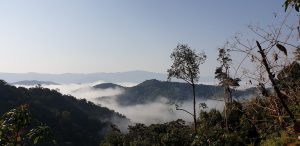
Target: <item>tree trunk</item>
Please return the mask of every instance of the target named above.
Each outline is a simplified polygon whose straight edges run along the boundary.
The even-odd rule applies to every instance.
[[[224,103],[225,101],[224,106],[224,111],[225,125],[227,131],[228,129],[228,125],[227,110],[227,104],[230,99],[228,91],[228,87],[224,87],[224,96],[225,94],[224,99]]]
[[[193,91],[193,106],[194,114],[193,112],[194,124],[194,131],[196,134],[197,130],[197,124],[196,121],[197,123],[196,114],[197,116],[196,111],[196,100],[195,89],[195,85],[196,84],[192,83]]]
[[[228,104],[229,103],[233,103],[231,102],[233,101],[231,91],[229,86],[227,85],[226,84],[225,91],[225,95],[227,99]]]
[[[284,109],[285,109],[289,116],[292,120],[295,125],[296,121],[296,120],[292,112],[290,111],[283,98],[284,98],[278,87],[277,83],[275,82],[274,77],[275,76],[271,71],[271,70],[267,61],[267,57],[260,45],[258,41],[256,41],[257,45],[259,49],[259,53],[261,54],[262,58],[262,62],[268,74],[268,76],[272,84],[274,90],[282,105]]]
[[[19,122],[17,122],[16,131],[15,137],[14,146],[17,146],[18,144],[19,128]]]

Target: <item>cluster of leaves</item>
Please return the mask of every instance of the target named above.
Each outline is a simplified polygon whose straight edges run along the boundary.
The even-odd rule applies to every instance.
[[[103,146],[109,146],[113,145],[118,146],[128,146],[141,145],[146,146],[175,145],[180,145],[182,146],[191,144],[193,139],[192,140],[193,134],[192,129],[188,126],[186,125],[184,121],[179,119],[180,120],[169,122],[170,123],[158,124],[153,124],[149,126],[147,126],[143,124],[137,124],[133,126],[129,126],[128,128],[129,132],[127,134],[123,134],[117,131],[115,131],[109,134],[104,140],[101,144]]]
[[[280,106],[280,102],[277,100],[273,100],[274,96],[267,98],[256,98],[248,102],[244,105],[244,113],[247,117],[251,123],[256,128],[260,138],[260,144],[263,145],[282,145],[287,144],[291,142],[297,142],[297,133],[295,133],[291,119],[289,118],[282,108],[279,111],[276,106]],[[296,108],[295,104],[288,107],[293,108],[291,107]],[[299,107],[297,107],[297,110],[299,110]],[[292,111],[295,112],[295,110]],[[269,144],[272,143],[274,144]]]
[[[221,48],[219,48],[219,56],[217,60],[220,62],[220,66],[218,67],[217,68],[215,72],[215,78],[219,80],[220,81],[220,85],[224,87],[230,87],[230,86],[234,87],[239,86],[240,79],[238,78],[234,78],[230,77],[229,73],[229,69],[232,61],[231,57],[230,59],[229,49]]]
[[[299,12],[300,4],[300,0],[285,0],[284,4],[285,10],[286,11],[290,4],[292,7],[294,7],[294,9],[298,12]]]
[[[228,128],[226,128],[225,121],[226,120],[219,111],[213,109],[208,112],[202,111],[200,114],[200,118],[199,123],[201,128],[199,130],[199,136],[197,145],[242,145],[257,144],[259,141],[259,136],[255,128],[243,113],[242,105],[237,102],[233,102],[226,105],[228,107],[227,112],[227,120]]]
[[[187,44],[178,44],[170,56],[173,62],[171,68],[167,70],[168,74],[168,78],[169,80],[173,77],[186,81],[187,83],[194,84],[198,82],[200,71],[199,65],[204,63],[207,57],[204,53],[201,53],[197,54],[195,50],[191,49]]]
[[[300,91],[300,64],[295,61],[293,63],[285,67],[279,72],[277,76],[277,80],[276,80],[279,85],[280,90],[290,94],[291,96],[292,94],[295,99],[295,93],[298,91]]]
[[[0,119],[0,145],[34,145],[39,144],[48,145],[52,145],[56,144],[56,141],[52,139],[53,137],[51,133],[50,129],[47,125],[43,124],[40,124],[36,126],[36,121],[33,121],[32,116],[30,113],[28,105],[21,105],[21,106],[11,110],[3,115]]]

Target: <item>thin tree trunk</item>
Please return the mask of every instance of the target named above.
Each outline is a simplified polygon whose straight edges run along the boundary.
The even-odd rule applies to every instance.
[[[227,103],[232,103],[232,98],[230,89],[228,83],[228,81],[226,81],[224,85],[223,83],[224,91],[224,96],[225,94],[224,99],[225,103],[223,104],[225,105],[224,107],[224,111],[225,125],[227,131],[228,129],[228,124],[227,109]],[[227,75],[228,78],[229,76],[229,72],[228,67],[226,67],[226,71],[225,71]]]
[[[282,105],[284,109],[285,109],[289,116],[292,120],[295,125],[296,121],[296,120],[292,112],[290,111],[283,98],[283,96],[278,87],[274,79],[274,75],[275,76],[271,71],[271,70],[267,61],[267,58],[265,54],[258,41],[256,41],[257,45],[259,49],[259,53],[261,54],[262,58],[262,62],[265,67],[268,74],[268,76],[272,84],[274,90]]]
[[[225,124],[226,130],[228,130],[228,126],[227,113],[227,103],[225,101],[225,103],[224,106],[225,104],[224,108],[224,112]]]
[[[18,136],[19,132],[19,123],[17,123],[16,130],[15,138],[14,145],[15,146],[17,146],[18,142],[18,138],[19,134]]]
[[[195,89],[195,85],[196,84],[192,83],[193,91],[193,108],[194,112],[193,116],[194,120],[194,131],[196,134],[197,130],[197,124],[196,121],[197,123],[196,119],[197,121],[196,116],[196,102]]]
[[[227,98],[228,101],[226,102],[231,103],[233,102],[231,91],[229,86],[227,85],[226,84],[225,90]]]
[[[224,87],[224,93],[225,91],[224,96],[225,94],[224,99],[224,103],[225,101],[224,106],[224,112],[225,124],[226,130],[228,130],[228,126],[227,111],[227,104],[229,100],[229,94],[227,88],[228,87]]]

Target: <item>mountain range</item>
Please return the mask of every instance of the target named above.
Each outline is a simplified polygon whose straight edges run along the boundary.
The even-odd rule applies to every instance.
[[[99,89],[116,88],[120,88],[124,90],[123,94],[116,95],[118,103],[122,105],[128,105],[143,104],[155,101],[164,98],[171,102],[180,102],[188,100],[192,100],[193,97],[191,85],[187,83],[177,82],[161,81],[154,79],[150,79],[152,80],[147,80],[135,86],[131,87],[123,87],[119,85],[111,83],[100,84],[93,87]],[[219,86],[212,85],[196,84],[196,98],[201,99],[214,99],[219,100],[223,98],[223,94],[224,92],[223,88]],[[256,88],[250,88],[243,90],[233,90],[233,94],[234,98],[238,99],[252,95],[256,93]],[[101,100],[101,98],[110,98],[108,97],[100,97],[97,99]]]
[[[10,84],[15,85],[22,85],[29,86],[44,85],[59,85],[59,84],[54,82],[48,81],[44,81],[30,80],[24,80],[22,81],[15,82]]]
[[[61,84],[70,83],[86,83],[98,81],[100,80],[106,82],[115,82],[113,83],[122,82],[137,82],[135,83],[141,82],[148,79],[153,79],[153,78],[161,80],[165,80],[166,79],[166,75],[164,74],[151,72],[143,71],[130,71],[126,72],[106,73],[86,73],[88,74],[80,73],[74,73],[54,74],[32,73],[0,73],[0,79],[2,79],[10,83],[26,80],[27,80],[49,81]]]
[[[138,71],[119,72],[111,73],[73,73],[54,74],[34,73],[0,73],[0,79],[2,79],[9,83],[14,83],[19,81],[30,80],[44,81],[48,81],[60,84],[81,83],[87,83],[99,81],[109,82],[116,83],[126,82],[135,83],[140,83],[146,80],[152,79],[163,80],[167,80],[167,74],[159,73],[144,71],[136,70]],[[214,80],[213,77],[201,77],[199,82],[211,82]],[[174,81],[180,81],[175,79]]]

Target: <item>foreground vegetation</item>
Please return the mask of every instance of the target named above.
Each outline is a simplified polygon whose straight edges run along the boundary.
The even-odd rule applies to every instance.
[[[147,126],[143,124],[137,124],[133,126],[129,126],[129,133],[122,133],[116,129],[108,134],[101,144],[104,146],[124,146],[131,145],[156,146],[165,145],[169,146],[210,145],[226,145],[230,146],[237,145],[267,145],[265,146],[273,145],[280,146],[289,144],[292,145],[299,145],[298,136],[300,130],[298,121],[294,124],[285,111],[281,108],[279,100],[275,99],[273,90],[268,90],[269,97],[265,97],[260,93],[248,101],[240,102],[235,101],[226,105],[227,109],[227,120],[228,128],[226,128],[226,120],[223,112],[213,109],[209,111],[201,111],[197,120],[198,129],[195,134],[192,124],[186,124],[185,121],[181,120],[174,121],[162,124],[154,124]],[[291,84],[294,86],[281,85],[282,90],[289,88],[299,88],[300,86],[300,66],[298,63],[293,65],[293,69],[289,73],[284,76],[287,78],[293,78]],[[290,110],[295,114],[296,119],[300,119],[300,108],[299,103],[300,91],[297,89],[295,98],[287,97],[285,100]]]

